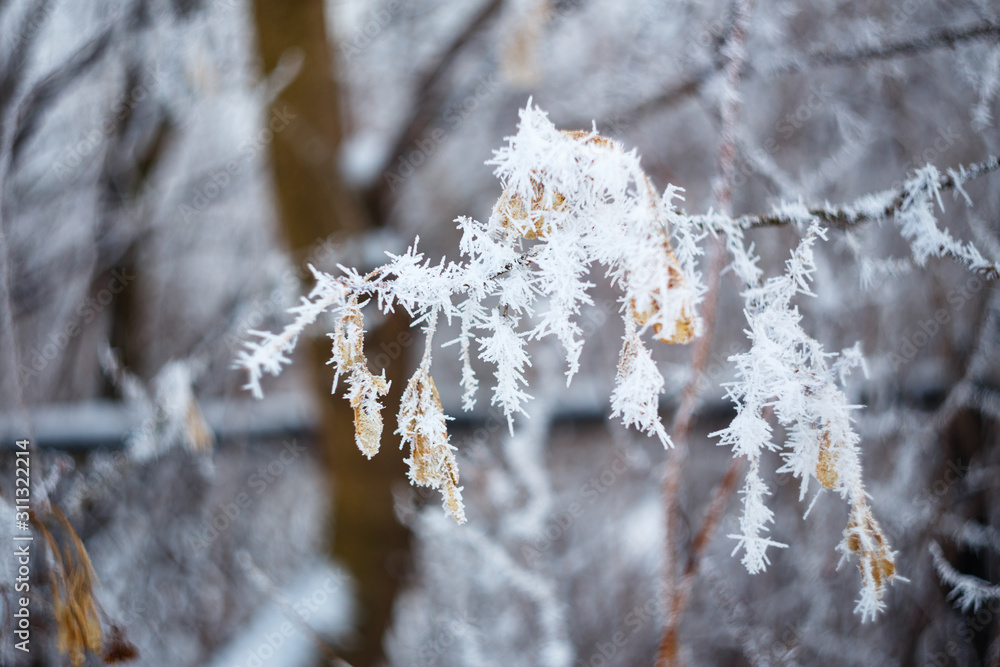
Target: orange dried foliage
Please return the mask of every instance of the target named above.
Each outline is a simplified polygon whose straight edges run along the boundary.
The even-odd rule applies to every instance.
[[[832,449],[832,445],[829,430],[824,430],[820,438],[820,446],[818,459],[816,469],[816,477],[825,488],[832,490],[835,486],[839,477],[835,467],[837,460],[837,455]]]
[[[866,564],[877,587],[881,593],[885,584],[895,576],[894,557],[882,530],[869,509],[866,505],[853,509],[845,531],[848,550],[857,555],[859,568],[864,577]],[[869,540],[862,539],[867,535]],[[857,521],[860,514],[861,520]]]
[[[368,368],[363,348],[363,316],[355,296],[345,306],[344,313],[337,325],[333,336],[334,358],[342,369],[348,370],[355,384],[360,383],[374,387],[378,396],[388,394],[389,384],[383,377],[373,375]],[[379,451],[383,426],[383,420],[380,411],[372,412],[365,410],[363,393],[357,392],[350,397],[350,403],[354,411],[356,445],[369,459]]]
[[[53,511],[62,525],[68,537],[68,543],[61,549],[52,535],[41,522],[36,523],[48,543],[55,560],[55,566],[50,569],[50,582],[53,611],[57,626],[57,645],[60,651],[68,655],[73,667],[80,667],[84,662],[88,650],[99,655],[103,647],[103,635],[94,594],[96,576],[85,547],[62,512],[53,506]]]
[[[459,472],[453,450],[449,445],[443,408],[435,383],[425,368],[421,366],[410,380],[404,393],[399,418],[400,432],[404,443],[410,442],[409,474],[411,481],[415,484],[441,490],[449,514],[460,523],[464,523],[465,518],[459,482]]]
[[[684,344],[690,342],[694,337],[695,333],[694,316],[683,308],[680,318],[675,321],[673,331],[668,332],[659,321],[653,324],[654,339],[667,344]],[[652,292],[652,303],[640,313],[634,299],[630,303],[633,317],[640,326],[644,326],[658,315],[663,307],[665,296],[657,289]],[[669,242],[664,241],[664,251],[667,257],[668,267],[668,291],[682,287],[684,283],[684,279],[679,262]]]
[[[509,188],[504,191],[496,205],[497,211],[502,213],[501,226],[505,229],[528,239],[544,239],[551,230],[550,221],[546,220],[544,212],[564,211],[566,204],[566,199],[559,191],[552,192],[551,205],[545,205],[545,188],[539,180],[531,178],[532,196],[530,202],[526,203],[523,197]]]

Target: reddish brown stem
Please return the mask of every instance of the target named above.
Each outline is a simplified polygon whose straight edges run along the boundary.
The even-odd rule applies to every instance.
[[[702,314],[704,329],[703,334],[696,342],[692,360],[692,375],[684,389],[671,428],[674,447],[669,458],[663,488],[663,499],[667,524],[663,574],[663,595],[666,620],[657,655],[656,667],[664,667],[677,664],[678,652],[677,633],[688,595],[682,588],[690,588],[695,577],[679,576],[677,562],[680,545],[676,540],[680,524],[680,493],[683,471],[688,455],[688,441],[700,399],[700,381],[709,360],[718,307],[718,291],[725,255],[720,242],[716,239],[710,246],[709,282]],[[684,571],[697,572],[697,564],[692,567],[690,560]],[[709,524],[708,514],[699,536]],[[709,533],[705,533],[701,543],[707,543]],[[714,524],[709,531],[714,534]]]
[[[656,667],[673,667],[681,663],[679,639],[679,628],[699,567],[701,557],[719,522],[727,500],[733,489],[739,468],[738,464],[731,464],[700,528],[683,572],[679,572],[676,562],[680,547],[675,538],[678,533],[682,473],[688,454],[688,442],[701,395],[701,378],[707,366],[710,355],[718,308],[719,289],[725,257],[721,242],[717,238],[710,245],[707,292],[703,308],[703,333],[693,352],[691,377],[684,389],[671,431],[675,448],[669,460],[663,490],[667,529],[663,576],[665,624],[656,656]],[[721,51],[727,60],[725,68],[725,88],[721,104],[722,129],[718,158],[718,176],[713,189],[718,208],[725,215],[730,215],[737,146],[736,138],[740,103],[738,88],[745,61],[744,41],[752,0],[735,0],[732,13],[733,23],[729,38]]]
[[[699,573],[703,555],[722,519],[728,500],[735,490],[744,466],[743,458],[733,458],[714,493],[712,501],[706,513],[701,526],[692,543],[690,552],[683,572],[679,575],[669,602],[670,606],[667,613],[668,618],[676,621],[667,623],[662,636],[657,657],[657,665],[670,665],[678,663],[679,636],[679,623]]]

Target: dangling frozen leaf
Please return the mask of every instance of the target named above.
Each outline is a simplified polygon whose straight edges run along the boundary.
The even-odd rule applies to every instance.
[[[354,410],[355,438],[359,448],[369,459],[378,452],[383,428],[380,398],[388,393],[390,383],[384,378],[384,369],[380,376],[373,375],[368,368],[363,349],[363,317],[356,297],[352,297],[343,308],[333,334],[333,355],[329,363],[335,366],[334,393],[341,373],[346,374],[348,387],[346,397]]]
[[[410,455],[405,461],[409,467],[408,477],[413,484],[437,489],[442,492],[445,511],[459,523],[466,522],[454,446],[450,444],[446,426],[446,419],[436,387],[425,366],[421,365],[409,382],[402,397],[398,419],[399,427],[397,432],[402,438],[401,447],[409,447]]]

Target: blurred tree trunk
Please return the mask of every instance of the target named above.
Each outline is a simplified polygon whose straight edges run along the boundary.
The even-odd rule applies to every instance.
[[[295,258],[300,261],[315,242],[335,233],[359,233],[372,224],[338,174],[337,156],[342,134],[337,76],[327,38],[322,0],[255,0],[254,11],[264,72],[271,73],[283,55],[297,49],[304,58],[297,78],[274,99],[269,119],[281,114],[289,120],[287,127],[275,133],[270,147],[282,227]],[[343,654],[353,665],[372,665],[382,660],[381,637],[388,623],[399,580],[388,566],[409,550],[409,532],[394,518],[390,485],[406,477],[403,462],[393,447],[369,461],[362,456],[354,442],[353,411],[344,399],[330,397],[331,377],[325,364],[331,354],[328,339],[315,340],[312,350],[316,389],[323,407],[322,446],[334,483],[335,526],[332,554],[349,568],[357,581],[359,642]],[[395,411],[404,385],[405,353],[390,362],[386,375],[392,380],[392,390],[386,400],[384,441],[390,440],[396,427]],[[400,317],[391,317],[365,341],[367,349],[378,349],[382,342],[395,341],[408,327]]]

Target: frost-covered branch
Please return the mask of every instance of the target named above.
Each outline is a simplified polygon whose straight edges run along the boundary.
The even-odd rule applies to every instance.
[[[426,349],[398,407],[400,446],[409,449],[410,482],[441,490],[446,511],[460,523],[465,521],[457,461],[431,371],[434,330],[441,319],[458,320],[457,354],[462,364],[463,410],[474,408],[480,383],[472,364],[473,354],[493,366],[490,403],[502,410],[512,433],[516,413],[526,414],[535,339],[550,336],[564,349],[567,383],[578,373],[584,340],[578,316],[592,300],[589,274],[599,265],[618,294],[624,334],[611,402],[612,415],[669,445],[671,439],[657,412],[665,381],[653,359],[648,340],[680,344],[710,332],[720,275],[727,261],[742,286],[750,350],[732,357],[738,379],[727,388],[738,412],[730,425],[714,435],[748,463],[739,533],[733,536],[750,573],[766,568],[768,548],[785,546],[767,535],[773,518],[764,471],[771,451],[785,459],[780,470],[800,478],[803,500],[811,481],[842,496],[850,513],[838,548],[845,558],[857,557],[862,592],[856,609],[866,621],[882,610],[886,586],[897,578],[893,553],[870,507],[861,472],[859,437],[852,425],[852,410],[842,387],[846,373],[863,362],[858,345],[833,355],[806,331],[794,299],[811,296],[815,244],[826,238],[828,226],[844,227],[893,215],[918,264],[933,256],[950,255],[983,272],[996,271],[971,244],[961,243],[937,225],[932,208],[949,188],[969,201],[962,184],[1000,168],[995,159],[942,174],[928,164],[900,189],[863,197],[850,206],[811,209],[801,204],[782,204],[770,215],[733,218],[728,209],[737,137],[733,135],[738,98],[733,84],[724,91],[724,132],[716,193],[720,212],[692,217],[673,207],[681,192],[673,186],[657,193],[635,154],[595,132],[558,131],[543,112],[530,104],[520,112],[520,127],[491,160],[502,192],[487,222],[458,218],[460,260],[432,262],[414,245],[366,275],[345,266],[338,277],[314,270],[317,286],[292,312],[296,318],[280,333],[261,333],[236,360],[248,373],[247,388],[259,396],[262,375],[279,373],[305,328],[327,312],[334,322],[332,367],[346,382],[359,448],[369,457],[378,452],[382,435],[381,400],[388,392],[388,381],[370,370],[364,352],[363,310],[369,306],[388,313],[401,306],[426,333]],[[744,234],[752,227],[794,223],[804,234],[781,274],[767,278]],[[695,313],[706,292],[696,267],[706,233],[715,243],[705,324]],[[686,392],[674,426],[682,440],[686,439],[698,392]],[[679,582],[681,612],[698,563]],[[695,368],[703,366],[710,349],[707,335],[696,348]],[[789,436],[783,444],[772,440],[771,412]],[[718,496],[705,528],[714,528],[725,496]],[[738,62],[729,69],[735,82],[741,71]]]
[[[935,567],[942,581],[953,588],[947,598],[955,600],[957,605],[961,607],[964,612],[973,611],[978,611],[981,605],[991,600],[1000,599],[1000,585],[993,585],[975,576],[962,574],[955,570],[945,557],[940,546],[936,541],[932,541],[929,547]]]
[[[940,520],[943,528],[952,536],[956,543],[975,549],[990,549],[1000,554],[1000,533],[997,529],[974,520],[961,517],[953,513],[943,513]]]
[[[712,435],[720,437],[719,444],[732,447],[735,456],[745,457],[750,464],[743,490],[744,507],[734,553],[744,550],[743,562],[750,573],[763,571],[769,563],[767,549],[786,546],[766,536],[774,516],[766,501],[769,491],[760,471],[765,452],[780,452],[786,463],[777,472],[788,472],[801,479],[800,500],[806,497],[810,478],[816,480],[822,488],[835,491],[851,506],[850,517],[839,547],[845,557],[857,555],[862,587],[857,609],[866,621],[884,607],[882,600],[886,584],[895,578],[894,555],[869,507],[862,478],[858,436],[851,425],[851,407],[838,384],[852,367],[862,364],[858,346],[833,356],[803,330],[799,310],[790,303],[798,295],[813,296],[808,287],[815,267],[813,249],[816,240],[824,237],[825,231],[814,223],[786,264],[786,273],[756,284],[751,280],[744,294],[751,350],[729,358],[736,366],[738,380],[730,384],[728,391],[738,411],[730,426]],[[765,410],[771,410],[789,435],[784,446],[773,441]],[[827,360],[831,357],[838,357],[831,365]]]
[[[823,67],[864,65],[871,62],[911,56],[942,48],[952,48],[957,44],[1000,36],[1000,25],[990,22],[984,22],[972,26],[943,28],[915,37],[910,37],[868,47],[843,51],[834,49],[818,51],[782,62],[762,72],[750,68],[744,73],[748,79],[756,75],[775,76],[804,72]],[[714,62],[687,73],[677,81],[668,86],[659,94],[641,102],[633,108],[617,117],[617,123],[630,122],[670,108],[692,96],[700,94],[705,86],[717,75],[724,64],[725,60],[716,58]]]
[[[897,190],[886,190],[878,193],[866,195],[847,205],[810,207],[800,203],[783,203],[767,214],[742,215],[731,222],[740,229],[790,225],[805,227],[813,220],[827,226],[847,230],[864,223],[893,218],[903,236],[911,245],[914,258],[919,265],[923,265],[929,257],[950,257],[989,278],[994,279],[1000,276],[997,266],[989,261],[970,243],[963,243],[953,238],[948,230],[939,228],[933,210],[935,202],[942,211],[941,193],[952,190],[970,206],[971,200],[964,190],[964,183],[1000,170],[1000,158],[994,156],[983,161],[955,169],[950,168],[943,173],[930,164],[920,169]],[[707,228],[725,231],[730,221],[717,214],[695,217],[699,223]]]
[[[495,366],[491,403],[501,408],[513,432],[513,420],[529,400],[527,370],[531,365],[528,341],[550,335],[565,349],[567,384],[578,371],[584,333],[577,321],[583,306],[593,303],[585,277],[595,263],[603,267],[619,296],[625,333],[612,402],[613,415],[670,445],[670,440],[656,410],[665,384],[643,337],[666,343],[684,343],[696,336],[701,326],[695,310],[701,296],[700,279],[695,267],[699,250],[693,225],[670,204],[681,196],[674,186],[659,194],[640,166],[638,155],[595,133],[557,131],[543,112],[529,104],[521,113],[520,131],[491,159],[504,190],[486,224],[467,218],[459,218],[461,261],[432,263],[414,246],[365,276],[342,266],[343,276],[336,277],[314,270],[318,285],[292,312],[296,319],[280,333],[253,332],[261,340],[248,344],[235,363],[248,371],[247,388],[259,397],[262,374],[278,375],[302,332],[324,312],[332,311],[335,322],[333,364],[336,376],[346,376],[359,447],[368,457],[378,452],[382,428],[379,399],[389,390],[386,380],[369,372],[363,350],[363,308],[370,303],[385,313],[401,305],[417,323],[427,321],[428,340],[439,317],[458,320],[464,410],[474,407],[478,382],[471,365],[472,348],[478,346],[480,359]],[[446,420],[430,374],[431,348],[429,339],[426,354],[404,395],[399,421],[404,446],[410,445],[410,481],[442,489],[448,512],[464,522],[457,468],[445,426]]]
[[[965,183],[980,177],[1000,170],[1000,157],[994,156],[982,161],[935,174],[936,183],[927,183],[926,176],[915,175],[896,190],[887,190],[860,198],[851,204],[839,206],[825,205],[821,207],[798,207],[780,208],[769,214],[749,214],[738,217],[735,221],[742,229],[799,224],[803,212],[814,216],[823,224],[843,230],[859,224],[884,219],[900,211],[913,191],[920,187],[934,187],[929,195],[954,189],[964,196],[962,189]]]
[[[317,282],[308,297],[303,297],[300,305],[289,310],[296,318],[278,334],[260,331],[251,331],[250,334],[259,337],[259,341],[247,343],[246,349],[239,352],[233,368],[244,368],[248,374],[248,383],[244,386],[258,399],[263,397],[260,381],[265,372],[273,376],[280,374],[282,366],[290,364],[292,360],[288,356],[295,347],[300,336],[322,313],[335,306],[343,305],[346,294],[346,288],[343,282],[320,271],[310,265],[310,269]]]

